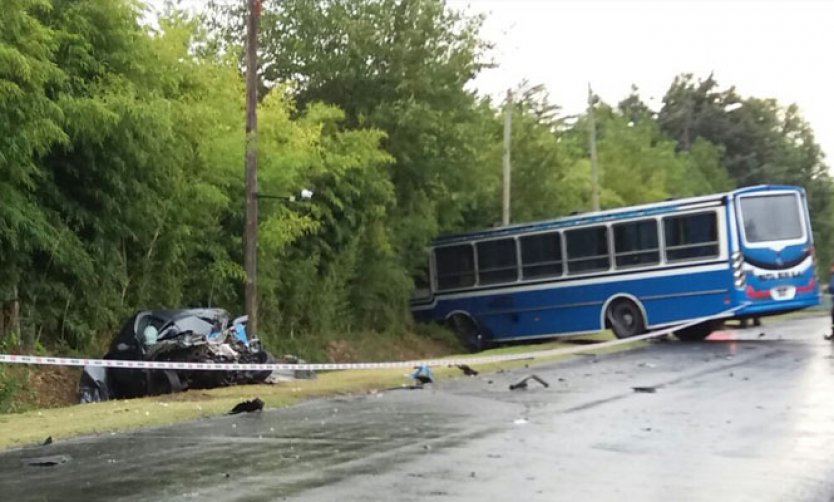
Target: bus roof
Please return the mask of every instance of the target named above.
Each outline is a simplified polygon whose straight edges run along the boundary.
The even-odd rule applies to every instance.
[[[433,241],[434,245],[452,244],[451,243],[526,233],[622,219],[659,214],[672,211],[687,209],[686,207],[716,204],[722,201],[725,197],[748,193],[777,190],[795,190],[805,193],[801,187],[788,185],[759,185],[737,189],[732,191],[708,195],[663,201],[596,212],[590,212],[561,217],[553,219],[524,223],[463,233],[440,236]]]

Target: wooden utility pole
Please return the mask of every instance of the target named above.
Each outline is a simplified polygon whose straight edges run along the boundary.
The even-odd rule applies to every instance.
[[[510,222],[510,206],[511,184],[511,170],[510,157],[513,98],[512,91],[508,90],[505,106],[504,117],[503,157],[503,193],[502,216],[502,225],[507,226]]]
[[[594,102],[593,94],[590,83],[588,85],[588,109],[589,131],[589,140],[591,167],[592,199],[592,211],[600,211],[598,179],[597,152],[596,145],[596,133],[594,111]]]
[[[245,310],[248,317],[247,330],[249,338],[257,336],[257,309],[258,305],[256,276],[257,270],[257,242],[258,220],[257,190],[257,34],[261,3],[261,0],[247,0],[246,68],[246,121],[245,130],[246,134],[245,145],[245,193],[246,207],[244,245],[245,285]]]

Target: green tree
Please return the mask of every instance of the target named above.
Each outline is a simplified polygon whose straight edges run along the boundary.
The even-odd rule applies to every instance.
[[[66,235],[58,218],[39,204],[35,193],[46,175],[35,160],[55,145],[66,144],[68,138],[61,126],[64,120],[61,108],[53,101],[51,89],[65,80],[65,76],[53,62],[56,45],[54,32],[39,20],[50,11],[50,4],[44,1],[28,0],[11,0],[0,9],[0,68],[0,200],[0,272],[0,316],[11,319],[14,330],[19,328],[18,301],[27,294],[26,272],[32,267],[32,255],[37,254],[51,261],[62,253],[54,244]],[[32,331],[28,330],[28,344],[32,344]]]
[[[803,186],[808,193],[810,210],[820,257],[826,263],[833,255],[831,249],[834,244],[834,215],[831,210],[834,191],[823,153],[815,140],[812,129],[802,117],[796,105],[782,106],[774,99],[740,98],[733,87],[720,91],[717,81],[710,75],[707,79],[696,81],[692,75],[683,75],[676,78],[664,99],[664,105],[658,120],[662,129],[678,140],[679,149],[690,151],[699,138],[705,139],[723,150],[722,164],[733,180],[740,186],[768,183],[787,183]]]

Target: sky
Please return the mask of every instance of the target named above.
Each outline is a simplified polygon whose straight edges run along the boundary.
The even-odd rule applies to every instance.
[[[651,108],[660,109],[662,97],[676,75],[687,72],[703,78],[713,73],[721,89],[734,85],[741,96],[772,97],[784,105],[796,102],[814,130],[818,142],[827,154],[834,155],[834,1],[775,1],[733,0],[721,1],[647,0],[446,0],[454,8],[488,15],[481,35],[496,45],[489,55],[497,67],[483,71],[472,85],[481,92],[501,99],[508,89],[526,80],[535,85],[542,84],[548,89],[553,103],[562,107],[566,114],[576,114],[585,107],[588,83],[602,99],[613,104],[627,96],[633,83]],[[196,8],[203,3],[199,0],[183,0],[185,5]],[[158,6],[164,0],[148,0]]]
[[[657,109],[675,75],[688,72],[704,78],[713,73],[721,89],[734,85],[741,96],[772,97],[785,105],[796,102],[813,129],[824,151],[834,156],[834,2],[816,1],[663,1],[593,0],[579,1],[557,0],[449,0],[452,7],[487,14],[482,36],[496,45],[491,55],[497,67],[483,72],[474,83],[479,91],[498,97],[525,79],[534,84],[544,84],[550,93],[552,102],[563,107],[567,114],[577,113],[585,107],[588,83],[606,101],[613,104],[627,96],[633,83],[650,107]]]

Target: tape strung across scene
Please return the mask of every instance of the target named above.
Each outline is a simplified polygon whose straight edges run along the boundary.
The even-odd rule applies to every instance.
[[[656,331],[628,338],[574,347],[547,349],[518,353],[463,357],[404,361],[357,363],[312,363],[290,364],[282,363],[264,364],[212,363],[119,360],[0,354],[0,363],[69,366],[95,366],[112,368],[226,371],[247,371],[306,370],[319,371],[373,369],[411,368],[421,365],[438,367],[461,364],[473,365],[520,360],[527,360],[594,351],[668,335],[676,331],[704,322],[728,317],[741,306],[715,315],[695,319]]]

